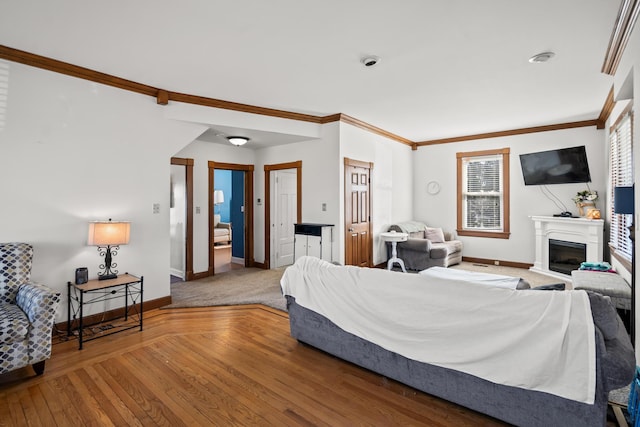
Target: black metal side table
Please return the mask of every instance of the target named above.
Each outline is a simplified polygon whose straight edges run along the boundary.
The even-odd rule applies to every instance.
[[[71,336],[74,330],[78,330],[79,350],[83,348],[84,342],[107,336],[119,332],[135,328],[143,329],[143,276],[139,277],[126,273],[113,279],[103,280],[94,279],[82,284],[75,284],[68,281],[68,302],[67,335]],[[84,307],[91,304],[124,298],[124,307],[100,314],[100,318],[96,319],[91,316],[84,318]],[[87,328],[91,328],[91,336],[85,336]],[[90,324],[84,324],[87,320]]]

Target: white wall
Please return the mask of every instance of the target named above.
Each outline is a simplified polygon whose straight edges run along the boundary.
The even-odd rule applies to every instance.
[[[209,200],[208,187],[209,161],[250,165],[255,163],[255,152],[251,149],[196,140],[175,154],[173,157],[194,159],[193,172],[193,203],[194,207],[193,230],[193,273],[207,272],[209,264]]]
[[[163,108],[152,98],[39,69],[2,61],[9,69],[8,92],[4,127],[0,128],[0,198],[3,202],[0,241],[18,241],[32,244],[35,250],[32,278],[62,292],[63,300],[55,321],[66,321],[67,281],[73,281],[75,268],[88,266],[90,279],[96,277],[101,260],[95,247],[86,246],[88,222],[93,220],[120,219],[132,221],[130,245],[122,246],[115,260],[119,271],[145,276],[145,301],[169,295],[169,183],[171,155],[203,131],[202,126],[169,121],[163,118]],[[110,306],[93,307],[97,312],[118,307],[119,303],[112,301]],[[153,203],[160,203],[160,214],[152,214]]]
[[[552,215],[562,211],[554,203],[543,195],[540,186],[525,186],[522,175],[518,154],[582,145],[586,146],[592,181],[589,185],[592,190],[597,190],[600,197],[595,207],[604,210],[605,205],[607,160],[604,151],[604,131],[590,127],[537,133],[448,144],[433,145],[419,148],[414,158],[414,209],[416,219],[425,221],[430,226],[441,227],[449,231],[456,231],[456,153],[510,147],[510,205],[511,235],[509,239],[497,239],[461,236],[464,246],[463,256],[526,263],[534,263],[534,228],[529,215]],[[570,211],[577,215],[577,209],[572,200],[577,192],[586,189],[586,184],[555,184],[546,187],[563,202]],[[442,187],[438,195],[429,195],[426,190],[427,182],[437,180]]]
[[[394,223],[413,219],[413,175],[412,158],[416,153],[408,146],[348,124],[340,123],[340,152],[338,176],[340,180],[338,185],[339,191],[340,212],[344,212],[344,158],[373,163],[374,167],[371,176],[372,219],[373,239],[373,264],[377,265],[387,260],[385,244],[379,237],[379,233],[387,231],[389,225]],[[341,261],[344,261],[344,237],[340,238]],[[340,236],[344,236],[344,217],[342,214],[340,224]]]
[[[264,200],[265,194],[265,177],[264,166],[297,161],[302,161],[302,208],[301,217],[303,222],[335,224],[332,256],[334,261],[341,260],[339,249],[340,234],[338,233],[341,216],[341,212],[339,203],[338,180],[339,169],[338,164],[339,141],[338,137],[339,125],[335,123],[330,123],[321,126],[319,139],[312,140],[262,149],[256,152],[255,197]],[[255,226],[255,251],[256,261],[263,262],[265,257],[264,245],[265,227],[265,204],[256,207]],[[326,211],[322,211],[323,202],[327,207]]]

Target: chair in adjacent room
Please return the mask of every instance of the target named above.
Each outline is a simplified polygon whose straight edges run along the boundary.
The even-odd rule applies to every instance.
[[[31,365],[38,376],[44,372],[45,361],[51,357],[52,339],[52,331],[56,313],[60,300],[60,293],[53,290],[43,285],[31,283],[30,279],[33,253],[33,247],[25,243],[0,243],[0,374]]]

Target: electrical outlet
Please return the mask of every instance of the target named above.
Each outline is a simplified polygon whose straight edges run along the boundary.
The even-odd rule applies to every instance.
[[[500,265],[500,261],[496,260],[494,261],[494,265],[499,266]]]
[[[200,214],[201,209],[199,208],[201,207],[197,206],[195,208],[195,212],[196,214]]]
[[[158,203],[154,203],[153,206],[153,214],[159,214],[160,212],[160,204]]]
[[[326,203],[322,203],[322,211],[326,211],[327,209],[327,205]]]

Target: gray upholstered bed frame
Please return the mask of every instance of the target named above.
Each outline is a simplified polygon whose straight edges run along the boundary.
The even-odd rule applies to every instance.
[[[601,331],[596,327],[596,389],[595,404],[591,405],[563,398],[546,393],[496,384],[465,373],[408,359],[344,331],[323,316],[298,305],[293,297],[286,296],[290,321],[291,335],[298,340],[345,360],[438,397],[519,426],[561,426],[566,427],[605,426],[606,422],[608,391],[614,388],[619,388],[631,382],[635,366],[632,349],[628,337],[622,336],[606,346]],[[615,358],[604,362],[610,368],[603,368],[603,355]],[[621,320],[619,334],[625,334]]]

